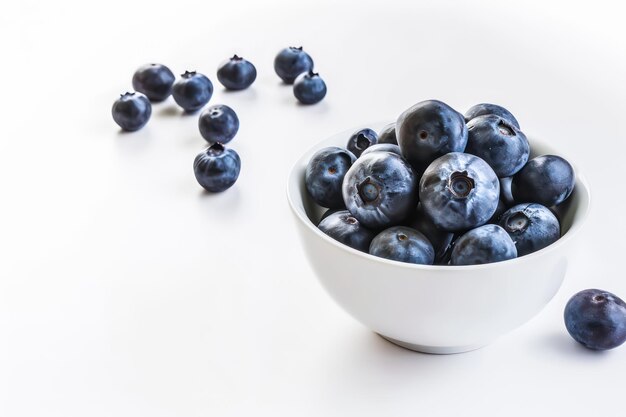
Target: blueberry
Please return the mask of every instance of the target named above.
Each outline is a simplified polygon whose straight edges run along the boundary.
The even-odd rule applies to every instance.
[[[342,193],[342,185],[345,175],[356,159],[354,155],[347,150],[337,147],[329,147],[320,150],[313,155],[306,168],[305,175],[305,183],[308,193],[318,205],[331,208],[345,208]]]
[[[200,185],[210,192],[221,192],[231,187],[236,181],[240,173],[241,163],[239,155],[232,149],[227,149],[220,143],[215,143],[208,148],[197,155],[194,161],[194,173]]]
[[[383,144],[387,144],[385,143],[391,144],[398,145],[396,134],[396,122],[387,125],[379,132],[378,139],[378,143]]]
[[[187,112],[193,112],[198,110],[208,103],[213,93],[213,86],[210,80],[205,76],[194,71],[186,71],[174,84],[172,94],[175,102]]]
[[[528,140],[522,132],[506,120],[496,115],[486,115],[474,118],[467,123],[468,131],[468,140],[465,152],[478,156],[488,163],[499,177],[505,177],[512,176],[522,168],[528,160],[530,151]]]
[[[567,330],[574,339],[589,349],[598,350],[605,350],[612,349],[621,345],[626,341],[626,302],[610,292],[597,289],[588,289],[577,293],[567,303],[564,312],[564,319]]]
[[[377,133],[371,129],[367,128],[356,131],[351,136],[348,141],[347,145],[347,149],[351,152],[358,158],[362,153],[366,149],[370,146],[377,143],[378,137]]]
[[[322,215],[318,223],[318,225],[326,218],[335,213],[339,211],[345,210],[345,205],[342,209],[338,209],[330,208],[325,211]]]
[[[483,264],[497,262],[515,258],[517,255],[516,247],[506,231],[497,225],[487,224],[471,230],[462,235],[455,244],[451,254],[450,265],[468,265]]]
[[[171,94],[173,84],[175,80],[175,76],[169,68],[163,65],[151,63],[153,64],[147,64],[137,69],[133,76],[132,81],[133,88],[138,92],[145,94],[152,102],[159,102],[164,100]]]
[[[496,175],[488,164],[478,157],[469,154],[454,152],[445,155],[434,161],[424,173],[420,181],[419,190],[419,196],[425,212],[438,228],[449,231],[459,231],[469,229],[483,224],[491,218],[496,210],[499,198],[499,182]]]
[[[147,97],[140,93],[132,93],[128,92],[119,96],[121,97],[115,101],[112,107],[112,115],[115,122],[125,131],[135,131],[141,129],[148,121],[151,115],[151,104]]]
[[[219,104],[210,106],[203,110],[199,117],[198,122],[199,130],[202,136],[207,142],[212,143],[219,142],[223,144],[227,143],[232,140],[238,131],[239,127],[239,120],[234,110],[228,106]]]
[[[302,47],[289,47],[280,51],[275,58],[274,63],[274,69],[278,76],[287,84],[293,84],[298,75],[313,70],[313,59],[305,52],[304,52]]]
[[[503,198],[499,198],[496,210],[495,211],[491,218],[487,221],[487,223],[494,224],[498,224],[501,216],[507,209],[506,205],[505,204],[502,199]]]
[[[516,118],[506,109],[498,105],[486,103],[482,103],[474,106],[469,109],[465,114],[465,119],[467,123],[474,118],[486,115],[494,115],[499,116],[507,121],[518,129],[520,129],[520,126]]]
[[[433,247],[425,235],[414,229],[403,226],[396,226],[387,229],[378,234],[372,241],[369,249],[369,253],[375,256],[407,263],[433,265],[435,254]]]
[[[257,74],[256,68],[252,63],[241,57],[234,55],[233,57],[222,62],[219,66],[217,72],[217,77],[220,83],[228,90],[242,90],[247,88],[255,81]]]
[[[468,134],[465,122],[460,114],[445,103],[435,100],[428,100],[416,104],[401,114],[396,125],[397,140],[404,156],[413,167],[418,174],[422,173],[432,161],[450,152],[463,152],[467,144]]]
[[[547,207],[560,204],[569,197],[573,190],[575,185],[575,174],[571,165],[564,159],[558,156],[550,155],[543,155],[530,160],[513,178],[511,188],[514,199],[518,202],[533,202],[541,204]]]
[[[389,152],[394,153],[402,157],[399,146],[397,145],[386,143],[382,144],[378,143],[370,146],[361,153],[361,156],[374,152]]]
[[[318,73],[314,73],[312,70],[299,75],[295,80],[293,89],[294,95],[302,104],[313,104],[317,103],[323,99],[328,91],[325,83]]]
[[[452,243],[454,234],[440,229],[434,224],[430,217],[425,214],[422,204],[419,203],[413,217],[408,221],[408,226],[424,234],[431,243],[435,252],[435,259],[438,260],[443,259],[445,254]]]
[[[559,222],[555,215],[547,208],[540,204],[520,204],[513,207],[506,211],[500,218],[499,225],[504,228],[516,244],[518,256],[522,256],[539,250],[553,243],[560,238],[560,227]]]
[[[414,172],[408,163],[398,155],[387,152],[373,152],[358,159],[347,172],[342,187],[343,198],[347,208],[362,224],[369,228],[380,229],[401,223],[415,210],[418,196],[417,189],[418,181]]]
[[[499,179],[500,185],[500,198],[504,205],[508,208],[512,207],[515,203],[512,194],[511,189],[512,177],[504,177]]]
[[[373,232],[362,226],[358,220],[350,214],[347,210],[342,210],[334,213],[323,219],[318,226],[321,231],[336,240],[350,247],[364,252],[368,252],[370,244],[375,235]]]

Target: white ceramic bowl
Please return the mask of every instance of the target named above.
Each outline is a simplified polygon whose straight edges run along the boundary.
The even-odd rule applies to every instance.
[[[321,232],[316,226],[325,209],[316,205],[309,197],[304,184],[305,168],[312,155],[319,149],[332,145],[344,147],[350,134],[357,128],[331,137],[319,143],[303,155],[293,167],[288,180],[288,197],[308,260],[323,286],[335,301],[357,320],[393,343],[417,351],[442,354],[463,352],[480,347],[531,319],[553,298],[563,281],[577,233],[587,217],[590,201],[588,185],[578,170],[575,190],[561,216],[562,237],[547,248],[523,257],[498,263],[470,266],[435,266],[408,264],[376,257],[353,249],[338,242]],[[532,156],[549,153],[562,154],[531,138]],[[373,124],[366,126],[379,130],[385,124]]]

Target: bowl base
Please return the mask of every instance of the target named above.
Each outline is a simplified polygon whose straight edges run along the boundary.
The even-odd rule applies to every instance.
[[[454,346],[450,347],[446,346],[429,346],[409,343],[401,341],[379,334],[384,339],[394,344],[409,350],[422,353],[442,355],[462,353],[476,350],[487,345],[485,344],[479,344],[459,346]]]

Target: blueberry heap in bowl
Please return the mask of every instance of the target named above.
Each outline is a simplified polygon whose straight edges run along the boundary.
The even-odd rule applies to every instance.
[[[318,226],[321,231],[345,245],[373,255],[401,262],[442,265],[471,265],[505,261],[543,249],[560,238],[559,206],[566,204],[574,189],[576,173],[568,161],[558,155],[542,155],[531,158],[532,147],[513,114],[501,106],[485,103],[473,106],[464,115],[439,100],[427,100],[416,104],[401,114],[395,124],[389,124],[379,132],[365,128],[346,136],[346,148],[334,147],[323,148],[313,155],[305,171],[305,185],[309,195],[318,205],[328,209]]]

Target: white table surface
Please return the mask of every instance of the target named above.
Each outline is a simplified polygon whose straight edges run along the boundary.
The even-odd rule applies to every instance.
[[[623,407],[623,376],[626,371],[626,347],[601,354],[585,351],[569,338],[561,321],[564,303],[575,291],[595,286],[626,296],[623,243],[626,228],[624,178],[626,91],[626,31],[619,2],[530,1],[516,6],[503,2],[348,2],[210,1],[202,2],[16,2],[4,5],[0,20],[2,98],[0,105],[0,415],[4,417],[340,416],[553,416],[618,415]],[[476,102],[499,102],[515,113],[527,134],[545,138],[577,164],[592,185],[593,211],[581,239],[581,254],[572,261],[563,287],[546,309],[529,323],[479,351],[449,357],[413,353],[385,342],[346,315],[323,291],[305,260],[285,197],[287,171],[302,152],[328,135],[366,122],[393,119],[413,102],[436,97],[463,111]],[[117,95],[129,89],[134,68],[152,60],[169,65],[176,73],[194,69],[207,74],[217,86],[211,102],[229,104],[240,114],[241,130],[231,145],[242,155],[242,173],[235,187],[220,195],[206,195],[194,180],[191,161],[204,145],[193,116],[183,116],[171,100],[154,106],[151,122],[138,133],[120,134],[109,111]],[[324,102],[310,107],[297,105],[289,87],[281,85],[272,68],[274,54],[284,46],[302,44],[312,55],[330,90]],[[226,94],[214,77],[218,63],[236,52],[256,64],[259,78],[248,91]]]

